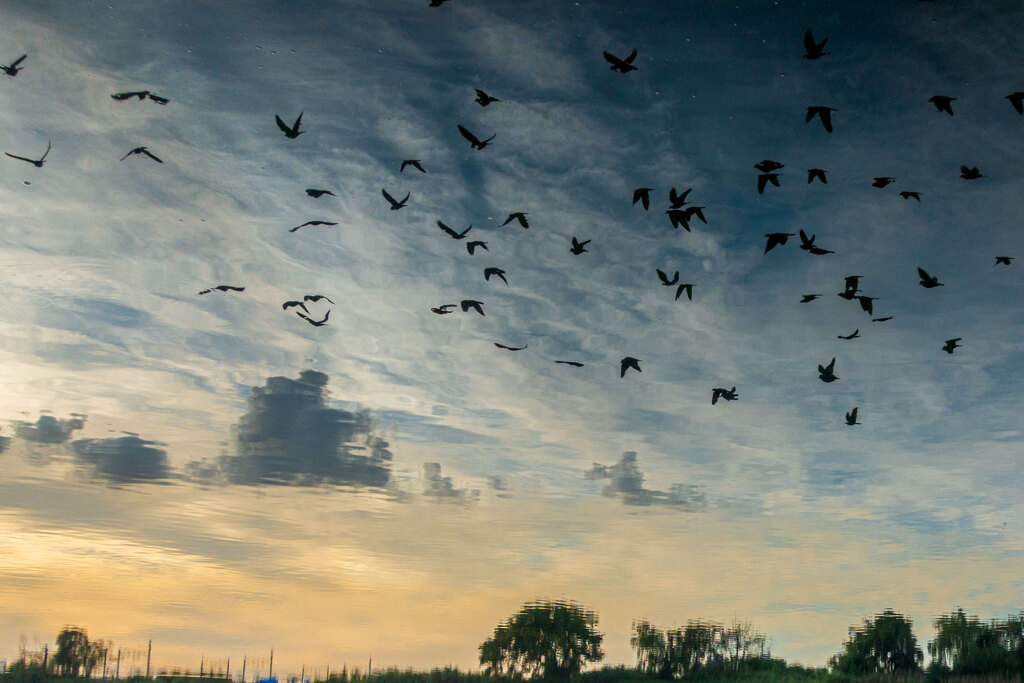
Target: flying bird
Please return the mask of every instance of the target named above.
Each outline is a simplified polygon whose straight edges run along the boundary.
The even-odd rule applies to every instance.
[[[481,248],[487,251],[489,251],[486,245],[486,242],[478,240],[474,240],[466,243],[468,254],[473,255],[477,247]]]
[[[823,382],[830,383],[840,378],[834,375],[835,358],[835,356],[827,366],[818,366],[819,377]]]
[[[873,315],[873,301],[877,299],[877,297],[870,297],[861,295],[856,297],[860,304],[862,309],[863,310],[870,315]]]
[[[118,101],[124,101],[134,97],[141,101],[145,100],[147,98],[161,105],[166,105],[169,101],[169,99],[159,96],[147,90],[136,91],[117,93],[111,95],[112,98]]]
[[[520,347],[514,347],[506,345],[499,343],[494,343],[496,347],[507,350],[512,351],[517,351],[525,349],[529,346],[527,345]]]
[[[821,294],[803,294],[800,303],[807,303],[812,301],[822,296]]]
[[[735,386],[730,389],[718,388],[713,388],[711,405],[717,404],[719,398],[729,401],[738,400],[738,395],[736,392],[736,388]]]
[[[639,364],[640,360],[633,357],[626,356],[620,360],[620,378],[624,377],[627,370],[631,368],[639,372],[642,372]]]
[[[670,189],[669,194],[670,208],[675,209],[681,209],[687,202],[686,196],[692,191],[692,187],[687,189],[681,194],[677,194],[676,190],[674,187]]]
[[[461,300],[461,307],[463,312],[468,312],[469,309],[472,308],[477,311],[481,316],[485,315],[483,311],[483,302],[475,300]]]
[[[310,188],[305,190],[306,194],[311,197],[315,199],[320,197],[324,195],[328,195],[336,197],[334,193],[328,190],[323,190]]]
[[[282,304],[282,309],[287,310],[293,307],[299,307],[307,313],[309,312],[303,302],[295,300],[290,300],[292,301],[287,301]]]
[[[800,229],[799,232],[801,240],[801,244],[800,249],[807,251],[813,255],[822,255],[831,253],[835,253],[815,245],[814,242],[816,238],[816,235],[812,235],[808,237],[803,229]]]
[[[26,59],[27,55],[24,54],[9,65],[4,66],[0,65],[0,69],[7,75],[14,78],[24,67],[18,67],[19,64]]]
[[[306,302],[312,302],[316,303],[321,300],[325,300],[332,304],[336,303],[331,300],[331,299],[324,295],[316,294],[312,295],[305,295],[303,299],[305,303]]]
[[[771,160],[766,159],[754,165],[755,168],[763,173],[771,173],[784,167],[784,164]]]
[[[302,318],[308,322],[312,325],[317,327],[322,326],[329,320],[330,310],[328,310],[325,315],[322,319],[318,321],[313,319],[308,316],[298,312],[296,312],[298,316]]]
[[[1009,266],[1014,257],[1004,256],[995,256],[995,262],[993,265],[993,267],[1000,264]]]
[[[851,411],[846,413],[845,415],[846,425],[852,426],[861,424],[857,420],[858,407],[854,407]]]
[[[224,285],[219,285],[212,288],[205,289],[197,293],[200,295],[204,295],[212,292],[216,290],[217,291],[225,292],[230,291],[236,291],[241,292],[245,290],[244,286],[240,287],[236,286]]]
[[[685,217],[685,212],[680,209],[670,209],[665,212],[669,217],[673,228],[678,229],[681,225],[688,233],[690,229],[688,222]]]
[[[984,177],[979,171],[977,167],[968,167],[962,164],[961,169],[961,173],[960,177],[964,179],[970,180],[977,179]]]
[[[510,213],[504,223],[502,223],[501,228],[508,224],[513,220],[517,220],[524,229],[528,229],[530,227],[526,217],[527,214],[523,212],[513,212],[515,213]]]
[[[50,141],[49,140],[47,149],[39,159],[31,159],[4,152],[6,155],[12,158],[24,161],[32,164],[38,168],[42,168],[45,162],[46,157],[51,149]]]
[[[919,202],[921,201],[920,197],[920,193],[916,191],[900,191],[900,196],[905,199],[909,199],[911,198],[915,199]]]
[[[619,58],[606,51],[603,52],[604,58],[612,64],[611,70],[620,72],[624,74],[633,70],[638,70],[638,68],[632,64],[638,54],[635,48],[631,54],[624,59]]]
[[[148,150],[145,146],[141,146],[135,148],[131,150],[122,157],[120,161],[124,161],[128,156],[134,155],[143,154],[150,158],[159,163],[163,163],[163,161],[159,158],[150,152]]]
[[[584,363],[573,361],[559,360],[555,360],[554,363],[558,364],[562,364],[569,365],[575,367],[584,367]]]
[[[1024,114],[1024,92],[1016,92],[1006,97],[1011,103],[1018,114]]]
[[[481,150],[485,148],[490,141],[494,139],[495,135],[493,135],[488,139],[481,141],[467,129],[461,125],[457,125],[461,134],[470,142],[472,147],[477,150]]]
[[[804,45],[806,53],[803,57],[809,60],[814,60],[831,53],[823,52],[824,47],[828,40],[828,36],[819,43],[814,40],[811,29],[806,29],[804,36]]]
[[[570,250],[573,255],[579,255],[589,251],[583,247],[592,241],[589,239],[582,242],[579,241],[576,236],[573,236],[571,241],[572,245]]]
[[[779,181],[778,176],[781,174],[773,173],[763,173],[757,176],[757,188],[759,193],[763,193],[768,183],[770,183],[779,188]]]
[[[638,201],[642,202],[642,205],[645,210],[649,209],[650,202],[649,193],[653,188],[642,187],[634,189],[632,204],[635,205]]]
[[[389,202],[391,210],[398,210],[402,208],[406,205],[411,193],[407,193],[406,197],[399,201],[395,200],[383,187],[381,191],[385,199]]]
[[[312,220],[304,223],[303,224],[290,229],[289,232],[295,232],[303,227],[310,226],[334,226],[338,224],[334,222],[318,220]]]
[[[892,319],[894,317],[892,316],[885,316],[887,317],[872,318],[872,322],[884,322]]]
[[[488,94],[480,89],[474,89],[476,94],[475,101],[483,107],[485,107],[494,102],[501,102],[501,100]]]
[[[954,97],[942,96],[937,95],[930,98],[928,101],[934,104],[938,112],[945,112],[952,116],[954,113],[951,104],[951,102],[959,98]]]
[[[786,244],[789,236],[793,236],[796,234],[790,233],[781,233],[778,232],[774,233],[767,233],[763,236],[767,237],[767,241],[764,252],[765,254],[777,246]]]
[[[883,188],[896,180],[896,178],[890,177],[874,177],[873,180],[872,187]]]
[[[484,269],[485,281],[489,281],[492,276],[496,276],[502,280],[507,286],[508,283],[505,277],[505,271],[499,268],[495,267],[489,267]]]
[[[855,332],[849,335],[837,335],[837,338],[847,340],[851,340],[860,337],[859,332],[859,327]]]
[[[920,285],[926,288],[933,288],[939,286],[945,286],[939,282],[937,278],[930,275],[920,267],[917,268],[920,278]]]
[[[822,184],[827,184],[826,170],[815,168],[813,169],[808,169],[808,178],[807,183],[810,184],[813,180],[818,179]]]
[[[960,348],[962,345],[957,344],[963,338],[954,338],[952,339],[946,340],[942,350],[946,351],[947,353],[952,354],[956,348]]]
[[[676,271],[674,277],[670,280],[665,272],[659,269],[656,269],[657,274],[663,285],[667,286],[671,286],[677,284],[679,279],[679,271]]]
[[[447,0],[430,0],[429,7],[438,7],[442,5],[443,3],[449,1]]]
[[[281,118],[277,115],[274,116],[278,127],[285,135],[289,139],[294,139],[305,132],[299,130],[302,117],[304,112],[300,112],[300,114],[291,127],[287,126]]]
[[[844,279],[844,289],[845,293],[855,293],[862,290],[858,288],[860,276],[854,275],[856,276],[846,276]]]
[[[831,120],[831,112],[836,111],[838,109],[822,106],[812,106],[807,108],[806,118],[805,121],[810,122],[816,114],[821,121],[824,128],[828,133],[834,132],[833,131]]]
[[[438,307],[432,307],[430,310],[436,314],[443,315],[452,313],[452,309],[456,307],[456,304],[445,304]]]
[[[472,228],[472,224],[463,232],[459,233],[444,224],[441,220],[436,220],[438,227],[453,238],[459,240],[464,239],[468,233]],[[469,249],[470,254],[472,254],[474,250]],[[466,246],[469,248],[470,244]],[[486,251],[486,246],[484,246],[484,247]]]
[[[404,170],[407,166],[411,166],[423,173],[426,173],[425,169],[424,169],[419,160],[413,159],[408,159],[401,162],[400,168],[400,172],[404,172]]]
[[[688,300],[692,301],[692,292],[693,284],[691,283],[678,284],[675,296],[675,300],[678,300],[683,292],[685,291],[688,297]]]

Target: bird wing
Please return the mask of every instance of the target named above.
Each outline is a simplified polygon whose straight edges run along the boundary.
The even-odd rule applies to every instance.
[[[834,371],[834,367],[836,360],[835,356],[831,361],[826,368],[827,373],[832,374]]]
[[[667,274],[663,271],[659,269],[655,269],[659,278],[664,284],[669,285],[669,280]]]
[[[159,158],[144,148],[141,152],[142,153],[159,163],[163,163],[163,161]]]
[[[572,361],[558,360],[553,361],[558,364],[564,364],[569,365],[575,367],[583,367],[584,365],[583,363]]]
[[[136,97],[140,96],[141,92],[124,92],[122,93],[116,93],[111,95],[112,98],[116,100],[121,101],[129,99],[132,97]]]
[[[458,233],[446,225],[440,220],[436,220],[438,227],[451,236],[455,238],[459,237]]]
[[[384,197],[393,207],[398,205],[398,203],[383,187],[381,191]]]
[[[833,132],[833,129],[831,121],[831,109],[824,108],[819,110],[819,116],[821,120],[826,131],[830,133]]]
[[[304,112],[300,112],[300,114],[295,121],[293,125],[292,129],[294,132],[298,132],[298,131]]]
[[[280,130],[287,134],[292,132],[292,129],[288,127],[278,115],[275,115],[275,119],[276,123]]]
[[[409,199],[411,195],[410,191],[406,196],[399,204],[400,206],[404,206]]]
[[[634,49],[631,54],[622,61],[626,64],[630,64],[634,61],[637,56],[637,51],[638,50]]]
[[[922,281],[930,281],[934,279],[925,271],[919,267],[917,269],[920,277]]]
[[[161,105],[166,105],[169,101],[169,99],[156,95],[152,93],[147,93],[147,97],[151,100]]]
[[[814,115],[818,113],[818,108],[814,107],[808,107],[806,115],[805,122],[809,122],[813,119]]]
[[[11,63],[10,68],[15,68],[19,64],[26,59],[27,55],[23,53],[23,55],[13,62]]]
[[[49,152],[52,148],[52,145],[50,141],[48,141],[48,145],[47,149],[42,156],[38,161],[41,163],[44,161]]]
[[[25,161],[27,162],[34,163],[35,160],[34,160],[19,156],[8,153],[5,152],[6,155],[12,158]]]
[[[816,43],[813,38],[812,32],[810,29],[806,29],[804,36],[804,43],[805,49],[808,54],[814,54],[818,47]]]
[[[809,238],[803,229],[800,229],[799,234],[802,244],[801,246],[806,249],[812,247],[814,241],[814,237]]]
[[[768,174],[762,174],[758,176],[757,183],[757,188],[759,193],[763,193],[766,186],[769,178]]]
[[[458,125],[458,128],[463,137],[470,141],[473,145],[477,145],[481,144],[479,139],[468,130],[464,127],[462,125]]]
[[[615,66],[620,66],[625,64],[621,59],[617,57],[606,51],[604,51],[603,54],[604,58]]]

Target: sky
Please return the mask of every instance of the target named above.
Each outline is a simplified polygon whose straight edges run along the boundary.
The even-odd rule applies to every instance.
[[[839,650],[850,626],[891,607],[912,618],[921,643],[932,637],[931,619],[958,606],[987,620],[1024,609],[1024,419],[1024,237],[1020,231],[1024,120],[1006,96],[1024,89],[1019,43],[1024,7],[1012,2],[580,1],[384,0],[202,2],[6,2],[0,27],[0,63],[27,55],[15,77],[0,75],[0,151],[46,164],[0,156],[0,540],[0,659],[47,644],[68,623],[114,642],[134,664],[152,639],[154,668],[227,661],[286,672],[329,666],[478,667],[478,645],[523,604],[541,598],[573,600],[598,614],[608,664],[635,662],[628,639],[634,619],[668,628],[693,619],[746,620],[771,637],[774,655],[815,667]],[[666,216],[670,187],[704,209],[685,231]],[[766,233],[803,231],[830,254],[801,251],[799,235],[765,253]],[[874,312],[837,296],[853,274]],[[760,161],[781,162],[777,185],[757,191]],[[832,132],[805,116],[810,106],[832,107]],[[657,269],[692,285],[692,300],[660,282]],[[636,49],[635,70],[617,73],[602,53],[626,57]],[[147,90],[170,101],[112,99],[111,94]],[[829,54],[804,59],[807,28]],[[291,124],[302,113],[300,136],[286,138],[274,115]],[[836,382],[820,382],[818,368],[835,358]],[[651,187],[649,211],[631,201],[638,187]],[[734,388],[738,399],[711,401],[713,388]],[[457,126],[492,142],[474,150]],[[809,168],[826,169],[828,183],[806,182]],[[476,87],[501,100],[482,107],[474,101]],[[623,357],[639,358],[640,371],[619,372]],[[954,96],[952,116],[928,100]],[[456,241],[436,223],[472,231]],[[921,287],[919,266],[944,286]],[[409,201],[393,211],[380,190]],[[981,179],[961,179],[961,166],[978,167]],[[583,254],[570,253],[571,238],[589,241]],[[458,303],[481,300],[483,315]]]

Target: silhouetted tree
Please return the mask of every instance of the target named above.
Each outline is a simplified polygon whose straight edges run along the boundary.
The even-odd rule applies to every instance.
[[[890,609],[886,609],[872,620],[865,620],[862,626],[849,628],[850,639],[844,644],[844,651],[832,657],[829,662],[834,671],[856,675],[874,673],[910,673],[919,671],[923,660],[923,654],[912,631],[912,621]]]
[[[53,655],[54,664],[60,676],[73,678],[78,677],[89,655],[89,640],[85,629],[70,626],[66,626],[59,633],[56,640],[57,648]]]
[[[691,620],[682,628],[661,630],[644,621],[634,622],[631,645],[636,650],[640,669],[649,674],[666,679],[690,676],[710,665],[717,664],[738,668],[742,663],[753,659],[770,658],[767,635],[755,632],[750,622],[735,622],[730,628],[708,621]]]
[[[1004,622],[992,621],[988,623],[981,622],[977,616],[969,616],[959,607],[954,613],[939,616],[935,621],[936,637],[928,646],[929,653],[937,664],[936,669],[957,674],[987,674],[1001,673],[1010,675],[1022,669],[1022,642],[1024,638],[1024,614],[1017,618],[1011,617]]]
[[[575,603],[558,601],[539,601],[525,605],[522,609],[496,628],[493,635],[479,647],[481,664],[486,665],[486,673],[516,677],[542,676],[547,679],[566,679],[578,673],[585,663],[601,661],[604,655],[600,647],[604,636],[596,631],[597,615]]]

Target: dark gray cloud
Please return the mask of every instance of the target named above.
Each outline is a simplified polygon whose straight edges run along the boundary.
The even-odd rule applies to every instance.
[[[71,417],[64,419],[59,419],[49,415],[41,415],[35,423],[25,422],[16,422],[15,431],[16,436],[27,441],[38,443],[56,444],[68,441],[73,431],[83,429],[86,416],[72,413]]]
[[[8,448],[10,441],[10,437],[0,436],[0,455]]]
[[[461,489],[454,488],[451,477],[442,476],[440,463],[427,462],[423,466],[423,470],[425,485],[424,496],[467,502],[475,500],[479,497],[479,490]]]
[[[673,484],[667,492],[648,489],[643,486],[643,475],[640,471],[637,462],[637,453],[630,451],[624,452],[618,463],[611,465],[604,465],[597,463],[589,470],[585,472],[584,477],[589,480],[608,479],[609,483],[602,491],[603,495],[618,498],[628,505],[667,505],[680,507],[692,511],[700,511],[706,508],[705,495],[694,485]]]
[[[166,445],[159,442],[145,440],[133,435],[116,438],[92,439],[79,439],[70,444],[71,449],[79,462],[90,467],[93,476],[113,484],[129,484],[164,481],[172,479],[172,471],[168,462],[166,451],[157,447]]]
[[[236,454],[219,458],[216,463],[192,462],[187,469],[189,477],[202,481],[221,480],[236,484],[309,486],[328,485],[384,487],[389,483],[391,455],[387,441],[372,433],[372,423],[368,411],[350,411],[327,407],[326,401],[327,374],[306,369],[295,379],[278,376],[268,378],[265,386],[252,388],[248,411],[238,422]]]

